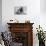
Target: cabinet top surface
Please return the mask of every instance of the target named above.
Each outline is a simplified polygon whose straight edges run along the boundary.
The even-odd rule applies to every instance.
[[[6,23],[9,25],[16,25],[17,24],[18,25],[29,24],[33,25],[35,23]]]

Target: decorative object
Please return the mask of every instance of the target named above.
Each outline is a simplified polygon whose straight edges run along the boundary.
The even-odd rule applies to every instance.
[[[18,6],[14,8],[14,14],[21,15],[22,15],[26,14],[27,10],[26,12],[27,8],[23,6]]]
[[[10,42],[12,42],[12,39],[11,32],[7,31],[4,32],[3,31],[1,35],[4,42],[4,45],[6,46],[10,46]]]
[[[14,21],[12,20],[11,20],[9,21]]]
[[[25,23],[30,23],[30,20],[26,20]]]
[[[2,33],[0,31],[0,46],[5,46],[4,43],[4,42],[1,35]]]
[[[18,23],[20,22],[16,19],[12,19],[8,22],[11,23]]]
[[[36,37],[38,34],[39,46],[45,46],[45,37],[44,32],[42,26],[41,28],[39,24],[39,28],[35,28],[37,29],[37,32]]]

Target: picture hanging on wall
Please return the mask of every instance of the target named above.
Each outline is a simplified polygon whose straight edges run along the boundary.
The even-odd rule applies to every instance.
[[[15,14],[19,15],[23,15],[27,14],[27,8],[23,6],[18,6],[20,7],[14,7],[14,14],[17,15]]]

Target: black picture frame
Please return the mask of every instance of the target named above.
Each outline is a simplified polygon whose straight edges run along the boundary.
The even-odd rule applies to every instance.
[[[14,15],[26,15],[27,13],[27,8],[24,6],[17,6],[15,7],[14,8]]]

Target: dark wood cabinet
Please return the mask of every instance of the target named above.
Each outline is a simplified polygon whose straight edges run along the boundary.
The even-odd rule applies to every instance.
[[[12,37],[13,41],[20,43],[24,44],[21,46],[33,46],[33,30],[31,29],[33,29],[32,25],[34,24],[32,23],[6,23],[10,26],[8,27],[10,32],[12,33]]]

